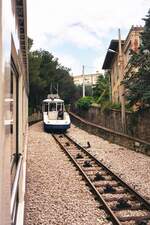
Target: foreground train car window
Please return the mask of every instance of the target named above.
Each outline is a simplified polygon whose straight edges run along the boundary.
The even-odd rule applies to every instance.
[[[19,104],[18,99],[18,75],[12,67],[11,72],[11,95],[12,99],[10,107],[11,111],[12,118],[11,131],[11,162],[10,160],[11,166],[11,192],[15,181],[15,178],[17,170],[17,166],[19,157],[18,142],[18,120],[19,122],[18,107]],[[17,207],[18,207],[18,193],[17,193],[15,197],[15,205],[13,211],[13,220],[15,219]],[[18,192],[18,190],[16,191]]]

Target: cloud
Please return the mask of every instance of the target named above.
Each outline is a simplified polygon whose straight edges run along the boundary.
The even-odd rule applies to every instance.
[[[62,40],[70,42],[75,44],[77,47],[82,48],[99,48],[101,43],[100,39],[98,39],[90,32],[82,27],[83,26],[78,25],[76,26],[71,26],[64,32],[63,33],[60,37]]]
[[[115,1],[107,0],[103,1],[97,0],[92,1],[90,0],[78,0],[74,1],[66,0],[61,1],[59,0],[51,1],[53,0],[28,0],[28,19],[29,35],[35,38],[39,37],[47,33],[51,34],[55,36],[55,43],[52,38],[52,43],[56,44],[56,42],[60,43],[61,38],[65,41],[69,41],[74,42],[77,46],[98,47],[100,42],[101,38],[106,36],[113,29],[120,27],[125,28],[129,28],[132,24],[136,24],[141,23],[141,18],[147,13],[149,4],[149,0],[132,0],[134,1],[126,0],[113,0]],[[71,24],[74,24],[74,27],[70,27]],[[41,43],[43,43],[43,39],[41,39]]]
[[[62,0],[64,1],[56,0],[28,0],[28,35],[34,39],[35,48],[44,48],[48,50],[53,51],[66,43],[71,44],[78,50],[80,56],[80,51],[84,51],[85,47],[89,49],[89,55],[91,51],[95,51],[95,56],[90,64],[94,64],[95,58],[101,57],[102,58],[104,54],[104,48],[107,49],[103,44],[108,45],[110,40],[113,38],[117,38],[117,29],[120,27],[124,36],[130,28],[132,24],[137,25],[143,24],[141,18],[143,18],[147,12],[149,8],[149,0],[104,0]],[[81,59],[75,59],[72,51],[72,54],[65,54],[66,58],[70,57],[70,63],[74,65],[77,63],[78,65]],[[63,55],[60,51],[59,55]],[[115,31],[116,33],[115,37],[114,36]]]
[[[71,69],[70,74],[78,74],[78,73],[81,69],[81,63],[75,58],[71,55],[67,54],[60,54],[59,52],[57,53],[56,54],[59,59],[59,63],[63,64],[62,65]]]
[[[95,72],[98,71],[102,73],[103,73],[102,67],[104,60],[104,56],[103,56],[100,55],[96,57],[93,61],[93,67],[95,68]]]

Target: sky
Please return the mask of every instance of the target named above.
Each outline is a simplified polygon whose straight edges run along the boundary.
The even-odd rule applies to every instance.
[[[121,28],[121,36],[124,40],[132,25],[144,25],[143,19],[147,13],[150,7],[150,0],[27,0],[28,20],[28,36],[34,40],[33,50],[38,49],[44,49],[49,51],[57,58],[62,65],[71,69],[71,74],[76,75],[82,73],[82,65],[85,65],[85,73],[94,73],[97,71],[102,71],[102,65],[111,39],[116,39],[118,36],[118,28]]]

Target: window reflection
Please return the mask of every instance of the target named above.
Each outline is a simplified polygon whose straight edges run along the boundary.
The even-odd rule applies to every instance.
[[[10,153],[11,174],[11,184],[13,184],[16,171],[17,155],[18,141],[17,133],[18,125],[18,117],[17,119],[18,111],[18,106],[17,102],[18,96],[18,87],[17,74],[12,70],[10,75],[7,76],[6,83],[6,88],[5,107],[5,121],[6,141],[6,147],[7,149]]]

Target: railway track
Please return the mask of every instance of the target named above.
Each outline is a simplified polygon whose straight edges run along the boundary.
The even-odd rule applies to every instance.
[[[100,205],[100,209],[104,209],[107,214],[107,219],[111,221],[115,225],[150,225],[150,203],[115,174],[101,162],[98,160],[85,149],[65,134],[53,134],[54,138],[59,145],[65,152],[76,166],[88,184],[89,187],[97,201],[99,201]]]

